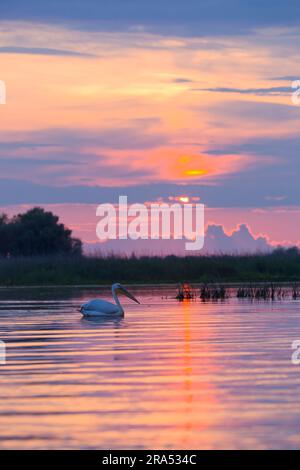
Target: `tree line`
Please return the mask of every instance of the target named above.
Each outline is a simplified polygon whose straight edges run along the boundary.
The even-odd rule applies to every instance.
[[[23,257],[58,255],[82,255],[82,244],[81,240],[72,237],[72,231],[67,228],[61,223],[59,223],[59,218],[51,212],[47,212],[42,208],[36,207],[22,214],[19,214],[10,218],[5,214],[0,215],[0,256],[7,258],[10,257]]]

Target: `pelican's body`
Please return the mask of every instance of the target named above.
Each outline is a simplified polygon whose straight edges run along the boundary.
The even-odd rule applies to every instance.
[[[88,302],[82,305],[80,311],[83,316],[90,316],[94,317],[107,316],[113,316],[117,315],[122,316],[124,315],[124,310],[120,302],[118,297],[118,293],[124,294],[126,296],[137,303],[139,303],[137,299],[131,294],[120,284],[114,284],[112,287],[112,295],[115,301],[115,304],[101,299],[95,299]]]

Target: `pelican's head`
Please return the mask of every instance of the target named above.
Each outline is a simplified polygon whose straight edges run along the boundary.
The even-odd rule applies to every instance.
[[[114,284],[113,284],[112,288],[112,292],[117,292],[115,293],[120,294],[124,295],[135,302],[139,304],[141,303],[125,288],[125,287],[118,283]]]

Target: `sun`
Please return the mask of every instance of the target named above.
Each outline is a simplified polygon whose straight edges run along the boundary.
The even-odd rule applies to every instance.
[[[187,176],[195,177],[196,176],[202,176],[206,174],[207,172],[204,170],[187,170],[186,173]]]

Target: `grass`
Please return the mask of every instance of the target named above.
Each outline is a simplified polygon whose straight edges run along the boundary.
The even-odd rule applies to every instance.
[[[186,282],[206,284],[210,283],[251,282],[289,282],[293,284],[295,297],[299,295],[297,283],[300,279],[300,255],[298,250],[284,251],[280,250],[268,255],[231,256],[227,255],[178,257],[174,256],[160,257],[118,257],[114,256],[100,257],[45,257],[0,259],[0,286],[65,285],[89,285],[110,284],[114,282],[121,282],[127,284],[174,283]]]

